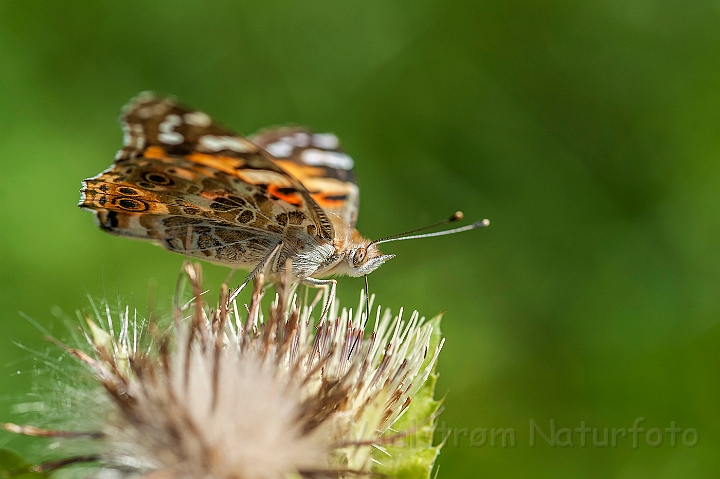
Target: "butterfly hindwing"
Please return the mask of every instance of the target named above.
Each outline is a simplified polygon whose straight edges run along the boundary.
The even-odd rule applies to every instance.
[[[357,219],[359,196],[353,160],[342,149],[336,136],[330,133],[315,133],[304,127],[286,127],[262,131],[250,138],[251,141],[269,153],[273,162],[299,180],[310,193],[313,199],[328,215],[333,216],[342,224],[353,228]]]

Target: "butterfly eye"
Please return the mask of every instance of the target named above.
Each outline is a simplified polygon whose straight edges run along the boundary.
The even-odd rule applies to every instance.
[[[362,265],[365,261],[366,259],[367,253],[365,248],[358,248],[353,256],[353,266],[357,267],[358,266]]]

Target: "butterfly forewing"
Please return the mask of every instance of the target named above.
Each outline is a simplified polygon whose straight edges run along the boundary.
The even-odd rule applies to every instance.
[[[249,141],[218,125],[206,113],[191,110],[168,98],[161,98],[149,93],[143,93],[137,97],[124,107],[120,120],[125,134],[124,147],[118,154],[117,161],[127,160],[142,155],[150,147],[160,147],[169,154],[184,155],[197,151],[214,154],[219,153],[231,157],[244,158],[250,154],[257,152],[257,147]]]
[[[333,238],[333,225],[301,182],[272,161],[267,153],[253,143],[216,124],[204,113],[186,108],[169,99],[142,95],[125,108],[122,119],[126,145],[118,154],[114,165],[103,173],[84,182],[80,206],[95,211],[100,227],[114,234],[155,240],[169,249],[224,263],[251,264],[281,241],[289,237],[307,237],[307,243],[327,241]],[[233,256],[228,245],[236,246]]]

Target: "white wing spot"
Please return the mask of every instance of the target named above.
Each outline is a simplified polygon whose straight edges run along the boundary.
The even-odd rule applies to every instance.
[[[159,126],[160,133],[157,138],[162,142],[167,144],[174,145],[183,143],[184,139],[183,135],[175,131],[174,128],[182,124],[182,119],[177,114],[171,114],[166,116],[164,121]]]
[[[133,139],[131,134],[129,125],[125,124],[124,123],[122,127],[123,133],[123,144],[126,146],[130,146],[130,144]]]
[[[338,169],[347,170],[351,170],[354,166],[354,162],[348,155],[341,153],[329,151],[325,151],[314,149],[309,149],[302,152],[302,160],[305,164],[313,166],[325,166]]]
[[[212,121],[209,115],[203,112],[197,111],[193,112],[184,114],[183,118],[187,124],[199,127],[205,128],[211,125]]]
[[[293,150],[293,145],[286,142],[282,139],[278,141],[270,144],[265,147],[266,151],[276,158],[286,158],[290,156]]]
[[[144,106],[146,107],[139,108],[136,112],[137,116],[142,119],[146,119],[152,116],[153,112],[152,108],[148,106]]]
[[[146,119],[150,118],[154,116],[159,116],[165,113],[168,109],[172,107],[172,104],[168,102],[159,102],[161,103],[150,104],[140,107],[136,111],[137,116],[142,119]]]
[[[146,142],[146,140],[143,128],[141,124],[137,124],[134,126],[135,146],[138,149],[144,149]]]
[[[130,124],[124,123],[122,129],[123,127],[123,142],[124,146],[129,147],[136,149],[142,149],[145,145],[145,139],[143,129],[140,124]]]
[[[199,144],[207,150],[216,152],[227,149],[242,153],[250,151],[248,143],[240,138],[232,136],[221,136],[205,135],[200,138]]]
[[[329,150],[333,150],[337,149],[339,145],[339,141],[336,135],[329,133],[322,134],[313,134],[313,145],[322,149]]]
[[[310,144],[311,139],[309,134],[304,132],[299,132],[294,135],[295,145],[302,148],[309,146]]]

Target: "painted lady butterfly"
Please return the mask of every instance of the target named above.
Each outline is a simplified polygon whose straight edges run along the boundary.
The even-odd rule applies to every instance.
[[[246,282],[267,262],[272,276],[282,273],[289,258],[294,280],[313,286],[331,287],[331,298],[334,293],[335,279],[322,279],[332,275],[365,276],[395,255],[383,255],[377,246],[380,242],[410,238],[399,235],[374,241],[363,238],[355,228],[358,210],[359,192],[351,158],[343,152],[335,135],[314,133],[303,127],[271,129],[246,139],[215,123],[207,114],[187,108],[170,99],[144,92],[123,109],[121,121],[125,133],[124,146],[109,169],[83,182],[79,207],[93,211],[99,227],[112,234],[154,241],[172,251],[218,263],[253,271]],[[465,227],[433,234],[446,234],[487,225],[486,220]],[[461,218],[457,213],[451,220]]]

